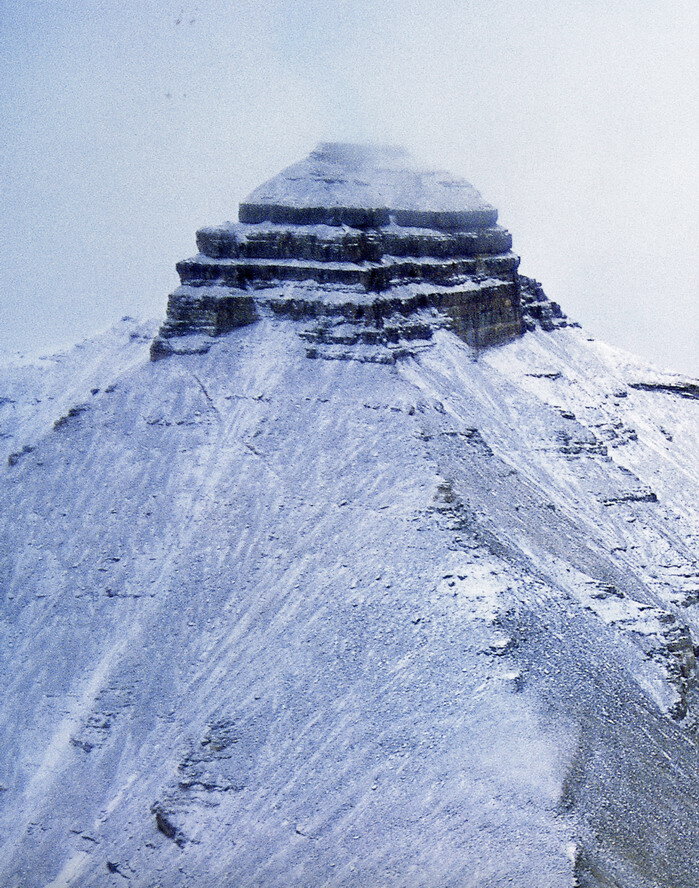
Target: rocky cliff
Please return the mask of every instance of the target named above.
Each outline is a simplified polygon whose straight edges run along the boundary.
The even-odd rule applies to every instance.
[[[184,286],[174,294],[150,358],[154,325],[130,321],[62,356],[0,370],[1,495],[0,570],[3,705],[0,710],[0,884],[9,888],[322,888],[507,888],[695,888],[699,882],[699,772],[697,758],[699,603],[699,397],[699,382],[656,370],[597,342],[567,320],[533,279],[520,277],[494,213],[468,185],[418,171],[396,151],[366,169],[366,154],[326,145],[244,202],[239,223],[199,233],[201,255],[181,266]],[[421,270],[413,280],[400,279],[406,264]]]

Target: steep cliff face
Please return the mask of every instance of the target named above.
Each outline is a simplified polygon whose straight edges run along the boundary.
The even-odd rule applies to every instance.
[[[511,251],[511,234],[496,225],[497,213],[470,184],[443,172],[422,169],[401,149],[331,143],[319,145],[314,152],[253,192],[240,207],[240,221],[197,232],[198,256],[177,264],[182,284],[170,297],[167,320],[153,346],[153,357],[207,349],[213,337],[265,317],[286,316],[300,322],[299,335],[308,343],[307,356],[389,362],[413,352],[429,341],[435,330],[447,326],[471,345],[482,347],[509,340],[522,332],[517,271],[519,260]]]
[[[515,279],[518,329],[496,348],[475,347],[437,306],[424,337],[390,342],[328,342],[309,336],[338,285],[309,284],[297,310],[276,311],[257,284],[236,297],[221,283],[221,298],[248,298],[255,321],[216,330],[194,313],[177,333],[173,305],[150,361],[151,325],[131,322],[61,358],[0,373],[0,420],[7,461],[1,473],[0,564],[4,701],[0,713],[0,884],[9,888],[324,886],[595,888],[695,888],[699,881],[697,726],[699,411],[697,382],[658,371],[592,340],[549,303],[536,281]],[[264,237],[278,225],[305,229],[289,250],[320,250],[302,215],[280,221],[243,221]],[[248,205],[304,213],[318,203],[313,190],[289,210],[274,186]],[[208,251],[216,238],[263,248],[229,227],[199,236]],[[312,218],[339,239],[359,236],[341,226]]]

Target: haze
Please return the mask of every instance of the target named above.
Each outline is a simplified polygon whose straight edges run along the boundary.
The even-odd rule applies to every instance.
[[[5,352],[51,350],[104,328],[123,315],[162,317],[168,292],[177,284],[174,262],[194,253],[194,229],[236,217],[237,204],[249,191],[324,140],[378,141],[403,144],[420,157],[466,177],[500,210],[500,221],[512,231],[524,272],[542,281],[548,294],[593,334],[675,370],[699,375],[696,241],[698,196],[696,171],[698,6],[688,0],[582,0],[575,2],[480,0],[202,0],[198,3],[143,0],[0,0],[0,108],[5,128],[0,234],[2,241],[0,349]]]

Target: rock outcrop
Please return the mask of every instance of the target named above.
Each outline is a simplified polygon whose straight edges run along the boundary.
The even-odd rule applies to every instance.
[[[532,331],[538,327],[548,332],[567,326],[580,326],[577,322],[570,321],[557,302],[549,300],[545,293],[541,284],[534,279],[523,275],[519,275],[520,291],[520,302],[525,330]]]
[[[421,169],[403,149],[327,143],[256,190],[240,205],[239,222],[201,229],[197,234],[198,255],[176,265],[182,284],[170,297],[167,320],[153,344],[152,356],[207,351],[215,337],[263,317],[284,317],[297,322],[299,335],[306,341],[308,357],[345,358],[385,363],[414,352],[429,342],[435,330],[446,326],[473,347],[480,348],[510,340],[523,332],[517,269],[520,259],[511,251],[512,235],[496,224],[497,213],[470,184],[443,172]]]

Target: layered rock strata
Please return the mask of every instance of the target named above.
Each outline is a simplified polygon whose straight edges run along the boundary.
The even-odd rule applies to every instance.
[[[524,327],[527,331],[539,328],[549,332],[559,328],[568,326],[579,327],[578,323],[570,320],[565,314],[558,303],[548,299],[541,284],[535,279],[519,274],[520,290],[520,301]]]
[[[240,206],[239,222],[204,228],[197,233],[198,255],[177,264],[182,285],[170,296],[166,321],[153,343],[152,357],[207,351],[216,337],[264,317],[289,319],[299,323],[298,333],[305,342],[308,356],[391,362],[428,344],[435,329],[447,327],[476,349],[501,343],[520,335],[524,328],[520,304],[519,259],[511,250],[512,236],[496,223],[497,213],[470,184],[442,172],[423,170],[401,149],[323,143],[308,156],[253,192]]]

